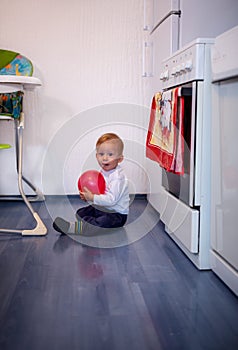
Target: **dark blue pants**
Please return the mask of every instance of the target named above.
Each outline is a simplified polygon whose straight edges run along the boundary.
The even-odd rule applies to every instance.
[[[83,221],[83,227],[87,226],[88,225],[84,225],[87,223],[94,226],[104,228],[116,228],[121,227],[125,224],[127,219],[127,215],[118,213],[117,212],[109,211],[103,208],[95,207],[90,205],[85,207],[84,207],[77,210],[76,215],[77,219]]]

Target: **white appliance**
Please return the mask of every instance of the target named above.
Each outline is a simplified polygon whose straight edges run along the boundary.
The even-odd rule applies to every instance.
[[[209,252],[210,242],[210,130],[211,108],[211,74],[210,65],[211,59],[210,54],[214,39],[196,39],[181,50],[176,52],[163,62],[163,69],[161,75],[163,91],[163,95],[173,92],[175,88],[179,88],[179,94],[177,112],[177,120],[180,112],[182,97],[184,101],[184,113],[183,117],[184,133],[184,152],[183,156],[184,168],[184,174],[180,175],[170,171],[162,170],[162,188],[159,195],[152,192],[148,196],[150,203],[160,212],[160,218],[165,225],[165,229],[184,252],[199,269],[206,269],[210,268]]]
[[[238,296],[238,191],[238,141],[237,137],[238,127],[238,48],[236,44],[238,41],[238,26],[221,35],[216,38],[214,47],[212,49],[212,78],[213,82],[212,89],[212,156],[211,211],[211,251],[212,269]]]
[[[208,118],[210,105],[209,94],[204,96],[204,87],[208,89],[209,83],[209,62],[210,57],[206,49],[206,66],[202,66],[205,61],[199,62],[199,50],[192,53],[192,69],[190,73],[184,65],[189,64],[190,59],[184,59],[181,54],[182,67],[177,63],[172,67],[174,55],[178,49],[182,54],[183,48],[188,48],[189,44],[198,38],[213,38],[238,24],[238,0],[230,0],[226,1],[216,0],[215,5],[213,0],[144,0],[145,6],[144,35],[146,56],[143,73],[145,77],[145,105],[150,106],[153,95],[163,89],[167,88],[165,84],[170,83],[171,87],[189,81],[190,87],[192,80],[187,78],[200,68],[205,74],[198,79],[197,95],[199,99],[203,98],[207,107],[207,120],[202,121],[208,123],[210,119]],[[181,227],[180,232],[173,233],[174,229],[167,225],[167,229],[180,246],[199,269],[205,269],[210,268],[210,262],[208,249],[209,245],[209,231],[208,224],[209,200],[207,205],[203,196],[208,194],[200,193],[201,204],[195,206],[181,202],[178,206],[174,196],[167,192],[162,185],[162,168],[155,162],[146,158],[146,168],[149,180],[148,197],[150,202],[157,211],[164,212],[164,220],[167,221],[176,217],[178,221],[185,220],[186,230]],[[183,74],[171,75],[171,69],[180,71],[180,67],[187,72]],[[199,169],[209,182],[209,177],[201,162]],[[210,153],[203,150],[205,158],[210,157]],[[201,46],[210,47],[210,43],[200,43]],[[167,57],[171,57],[170,63],[162,61]],[[196,190],[201,191],[198,185],[199,181],[195,181]],[[203,143],[209,141],[208,137],[199,141]],[[199,232],[194,235],[188,232]],[[176,206],[176,215],[173,214]],[[166,205],[167,211],[163,211]],[[180,217],[178,211],[182,211]]]

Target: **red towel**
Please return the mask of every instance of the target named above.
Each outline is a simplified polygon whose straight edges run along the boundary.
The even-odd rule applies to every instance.
[[[184,172],[183,165],[183,148],[184,150],[183,141],[183,98],[180,107],[179,118],[177,115],[178,97],[179,87],[169,92],[158,93],[153,97],[152,101],[149,126],[147,135],[146,146],[146,156],[151,159],[158,162],[165,170],[181,174]],[[176,127],[177,117],[178,119],[179,131]]]

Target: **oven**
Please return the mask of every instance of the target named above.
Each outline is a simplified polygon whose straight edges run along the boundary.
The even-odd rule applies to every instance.
[[[178,153],[181,146],[179,148],[179,142],[183,142],[182,149],[182,157],[183,167],[182,174],[179,174],[175,171],[169,171],[162,167],[162,184],[167,191],[188,205],[193,206],[195,205],[194,200],[194,182],[195,176],[194,172],[195,168],[195,161],[194,157],[195,153],[195,148],[196,104],[196,100],[197,82],[192,82],[194,83],[185,84],[179,87],[177,99],[175,103],[177,104],[177,116],[183,115],[183,132],[181,136],[180,128],[180,118],[177,117],[175,126],[176,130],[175,143],[176,141],[175,160],[177,162]],[[179,140],[180,135],[183,139]]]
[[[173,135],[173,145],[170,149],[164,149],[160,164],[162,171],[162,188],[160,194],[159,204],[160,219],[164,222],[166,231],[196,266],[200,269],[210,269],[209,253],[210,241],[210,174],[211,152],[210,136],[211,130],[211,49],[214,39],[197,39],[162,62],[163,68],[160,78],[162,82],[162,94],[159,102],[160,124],[162,130],[160,134],[160,143],[166,144],[166,137]],[[171,108],[171,117],[169,123],[166,119],[166,108]]]

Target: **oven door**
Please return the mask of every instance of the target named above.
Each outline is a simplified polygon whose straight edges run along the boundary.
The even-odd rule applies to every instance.
[[[200,235],[199,231],[200,223],[200,208],[202,200],[201,191],[202,193],[202,175],[203,141],[205,137],[203,132],[204,128],[204,102],[205,90],[203,81],[196,81],[166,90],[168,97],[172,95],[172,108],[174,108],[173,100],[174,96],[174,89],[178,88],[177,105],[177,111],[172,116],[176,115],[176,125],[178,120],[181,121],[181,111],[183,111],[183,137],[184,145],[182,154],[183,166],[183,171],[179,172],[163,167],[162,168],[162,190],[160,196],[160,207],[159,209],[161,221],[165,224],[165,230],[186,253],[197,266],[201,268],[200,258],[196,255],[199,251],[200,247],[199,243]],[[175,133],[180,136],[173,139],[181,143],[181,133],[177,132]],[[176,131],[181,130],[181,123],[177,126]],[[179,150],[178,143],[174,149]],[[209,125],[204,129],[209,129]]]
[[[184,147],[183,152],[184,174],[177,174],[173,172],[162,169],[162,186],[170,193],[187,205],[193,208],[201,205],[201,172],[202,142],[203,94],[203,84],[201,81],[198,81],[180,86],[180,92],[177,103],[177,122],[179,118],[181,106],[181,99],[183,98],[184,103],[183,112],[183,135]],[[177,124],[175,129],[179,130],[179,125]]]
[[[238,159],[237,155],[238,143],[237,139],[238,121],[237,113],[238,107],[238,76],[232,79],[216,82],[213,86],[213,102],[212,125],[212,152],[211,171],[212,175],[211,192],[211,243],[212,249],[232,267],[238,271],[238,258],[237,249],[238,245],[237,224],[238,198]],[[236,288],[238,288],[238,276],[236,272]]]
[[[180,135],[180,128],[179,123],[181,123],[181,118],[183,118],[183,136],[182,134],[183,142],[183,160],[184,174],[178,174],[172,171],[168,171],[162,168],[162,185],[167,191],[187,205],[193,207],[199,205],[200,201],[200,163],[199,159],[200,157],[200,147],[199,147],[201,140],[200,131],[199,120],[197,117],[199,107],[198,98],[202,99],[202,93],[200,85],[201,82],[195,82],[187,84],[180,87],[177,102],[177,111],[176,126],[177,134]],[[178,149],[178,143],[182,141],[177,136],[176,143],[177,141],[176,149]],[[182,100],[183,99],[183,114],[181,117]]]
[[[199,253],[199,229],[200,211],[199,211],[201,199],[201,173],[202,143],[203,91],[203,81],[195,81],[190,83],[180,86],[177,101],[177,116],[176,120],[181,120],[181,116],[179,117],[182,107],[183,113],[183,138],[184,143],[183,152],[183,174],[179,174],[166,170],[162,168],[162,185],[164,188],[164,192],[162,192],[161,199],[163,206],[160,211],[161,219],[165,226],[166,232],[168,232],[179,245],[183,249],[187,252],[195,253]],[[177,132],[179,129],[179,125],[176,125]],[[176,142],[179,142],[179,138],[177,138]],[[192,260],[193,255],[189,255]],[[195,264],[199,267],[199,262]],[[178,144],[175,148],[178,149]]]

